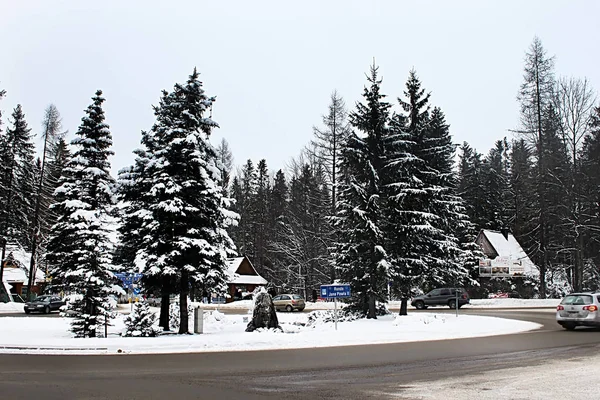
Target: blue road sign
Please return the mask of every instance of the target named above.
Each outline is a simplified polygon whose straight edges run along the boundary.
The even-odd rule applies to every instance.
[[[321,298],[328,298],[326,299],[335,298],[346,298],[351,296],[350,285],[345,284],[337,285],[331,284],[333,285],[321,285],[320,290],[321,288]]]
[[[139,273],[132,274],[134,273],[115,273],[114,275],[119,279],[120,279],[122,283],[124,288],[129,289],[133,289],[134,284],[138,283],[142,277],[144,275]]]

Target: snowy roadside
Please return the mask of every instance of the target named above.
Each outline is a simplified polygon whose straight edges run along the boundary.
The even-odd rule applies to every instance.
[[[502,298],[498,299],[472,299],[470,304],[462,307],[466,309],[475,308],[554,308],[560,303],[561,299],[523,299]],[[243,300],[225,304],[191,303],[195,306],[199,306],[205,310],[215,310],[248,311],[253,308],[252,300]],[[323,310],[333,310],[336,305],[332,302],[306,302],[306,311]],[[23,313],[23,304],[19,303],[0,303],[0,313]],[[387,308],[396,310],[400,308],[400,301],[391,301],[387,303]],[[126,314],[130,312],[131,304],[119,304],[119,311]],[[343,307],[344,303],[339,302],[336,307],[340,308]],[[414,307],[409,306],[409,309]]]
[[[429,380],[409,385],[404,384],[395,391],[384,393],[373,393],[379,397],[422,400],[436,400],[457,399],[472,400],[520,399],[535,400],[562,399],[590,399],[597,398],[597,385],[594,381],[593,373],[600,364],[600,355],[595,354],[585,357],[575,357],[563,360],[555,360],[539,365],[504,369],[437,380]]]
[[[471,299],[471,303],[462,308],[554,308],[560,303],[561,299],[527,299],[505,298],[499,298],[495,299]],[[253,307],[251,299],[224,304],[193,303],[199,306],[206,310],[249,310]],[[335,306],[334,302],[306,302],[306,310],[310,311],[317,310],[333,310]],[[400,301],[391,301],[387,303],[388,309],[400,309]],[[344,303],[338,302],[337,307],[340,308],[344,306]],[[409,304],[409,308],[412,308]]]
[[[333,323],[320,321],[312,326],[307,326],[308,313],[279,313],[280,323],[285,332],[267,331],[249,333],[245,332],[247,316],[238,314],[226,315],[215,310],[206,312],[204,316],[204,333],[195,335],[164,335],[154,338],[129,338],[118,336],[124,327],[122,314],[113,321],[114,325],[109,328],[109,338],[74,339],[69,332],[69,319],[34,317],[25,318],[3,317],[0,326],[0,353],[43,354],[119,354],[209,352],[285,349],[422,341],[500,335],[539,329],[540,325],[535,323],[498,318],[460,315],[461,316],[420,313],[402,317],[389,315],[373,320],[361,320],[350,322],[339,322],[337,332]]]
[[[0,313],[24,313],[24,304],[22,303],[8,302],[10,303],[0,303]]]

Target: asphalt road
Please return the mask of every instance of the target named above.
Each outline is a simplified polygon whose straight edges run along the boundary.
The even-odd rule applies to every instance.
[[[353,399],[390,398],[411,382],[483,371],[538,364],[550,359],[600,352],[600,329],[579,329],[573,332],[563,331],[555,322],[553,313],[545,311],[460,310],[465,313],[535,321],[543,325],[541,330],[520,334],[454,340],[311,349],[163,355],[71,356],[0,355],[0,398],[13,399],[240,399],[284,398],[289,399]]]

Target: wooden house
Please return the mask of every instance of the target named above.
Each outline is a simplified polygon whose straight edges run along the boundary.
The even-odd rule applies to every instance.
[[[227,259],[227,274],[228,296],[225,302],[231,302],[235,300],[240,300],[250,295],[257,287],[267,285],[267,280],[258,274],[249,259],[245,256],[242,257],[239,257]]]

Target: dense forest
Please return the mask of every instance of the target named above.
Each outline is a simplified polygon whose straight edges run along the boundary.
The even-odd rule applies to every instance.
[[[111,295],[115,271],[145,272],[145,286],[158,290],[164,298],[179,293],[183,322],[189,290],[220,291],[224,286],[224,259],[245,254],[276,290],[299,293],[311,300],[320,285],[338,280],[352,284],[354,306],[372,318],[378,301],[406,296],[441,285],[463,285],[479,296],[498,289],[516,290],[527,296],[558,296],[570,290],[595,290],[600,286],[600,107],[588,79],[555,76],[554,60],[536,37],[525,53],[522,85],[514,90],[521,123],[507,132],[481,132],[497,139],[493,147],[483,154],[466,142],[455,144],[445,112],[433,103],[431,92],[412,69],[403,88],[394,88],[396,96],[386,96],[377,65],[371,65],[360,101],[350,107],[335,90],[321,119],[313,128],[313,138],[284,169],[270,171],[267,159],[245,161],[236,165],[227,140],[210,145],[210,133],[219,126],[206,114],[215,99],[206,95],[195,71],[185,84],[176,84],[171,92],[164,91],[159,104],[154,107],[156,123],[144,133],[133,165],[111,178],[108,158],[113,152],[109,126],[104,120],[102,91],[96,92],[73,141],[68,145],[57,108],[48,106],[39,136],[43,144],[41,154],[36,154],[34,136],[21,105],[17,105],[8,119],[0,113],[0,219],[3,261],[15,245],[31,253],[28,269],[41,268],[52,276],[54,287],[75,288],[86,295],[75,307],[86,319],[73,328],[82,336],[109,313],[105,300]],[[540,271],[539,277],[488,279],[479,278],[476,266],[483,253],[473,242],[478,232],[482,229],[511,230]],[[161,311],[161,326],[167,324],[167,309]],[[0,100],[10,95],[0,90]]]

